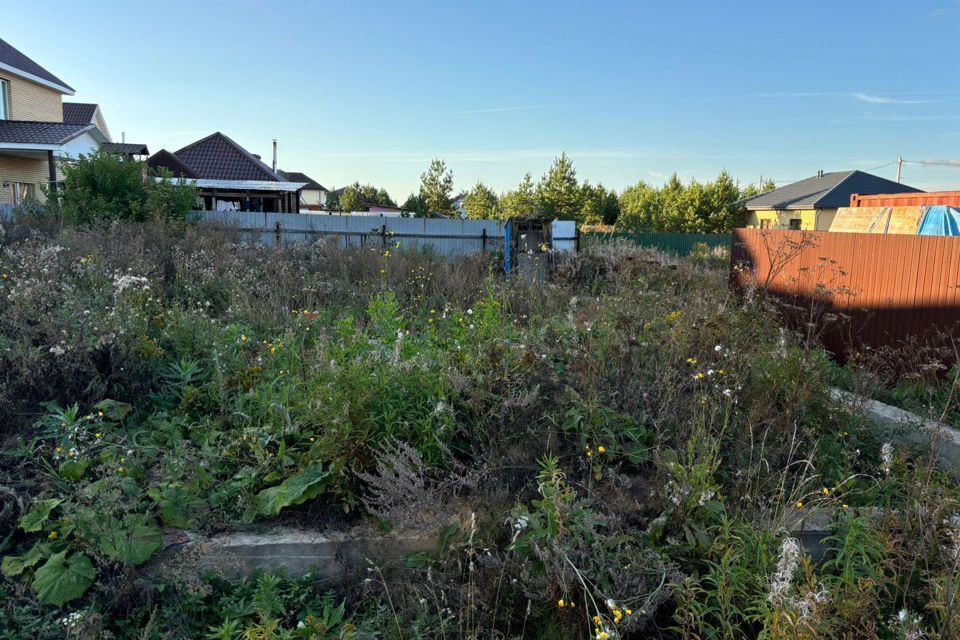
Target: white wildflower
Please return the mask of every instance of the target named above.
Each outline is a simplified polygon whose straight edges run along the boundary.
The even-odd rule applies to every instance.
[[[722,345],[718,344],[714,347],[714,351],[719,353],[722,349]]]
[[[886,476],[889,476],[892,468],[893,456],[893,447],[889,442],[882,445],[880,454],[881,456],[881,469]]]
[[[783,603],[791,586],[794,574],[799,565],[801,554],[800,544],[796,538],[786,537],[781,544],[779,552],[777,570],[771,582],[769,600],[776,604]]]
[[[114,295],[118,296],[128,289],[134,289],[149,290],[148,278],[130,275],[124,275],[122,276],[115,276],[113,286],[114,284]]]
[[[723,395],[724,395],[729,398],[732,397],[733,393],[731,389],[728,388],[723,390]]]
[[[58,345],[50,347],[49,352],[57,356],[62,356],[65,352],[64,348]]]

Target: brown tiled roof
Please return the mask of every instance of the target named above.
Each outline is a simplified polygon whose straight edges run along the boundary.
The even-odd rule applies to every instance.
[[[305,183],[306,185],[303,189],[312,190],[328,191],[327,189],[305,174],[300,172],[283,171],[282,174],[288,181]]]
[[[100,146],[100,148],[111,153],[130,155],[149,155],[149,150],[145,144],[133,143],[104,142]]]
[[[98,105],[93,103],[81,103],[63,102],[62,106],[63,114],[63,122],[70,124],[88,124],[92,122]]]
[[[216,132],[173,153],[180,162],[190,168],[197,178],[232,180],[261,180],[284,182],[284,178],[272,171],[270,167],[260,161],[238,144],[222,133]]]
[[[68,85],[38,64],[1,38],[0,39],[0,64],[4,65],[13,69],[30,75],[55,85],[65,93],[73,94],[74,90]]]
[[[96,127],[91,124],[72,124],[47,122],[0,120],[0,143],[51,145],[61,145],[87,130],[95,131]]]
[[[154,169],[164,168],[172,172],[174,176],[179,177],[194,178],[198,177],[191,168],[178,159],[176,155],[164,149],[162,149],[148,159],[148,166]]]

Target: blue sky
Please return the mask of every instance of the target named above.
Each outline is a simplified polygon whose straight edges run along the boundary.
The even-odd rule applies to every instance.
[[[460,190],[481,179],[497,190],[512,188],[527,170],[539,177],[562,150],[573,158],[579,177],[620,189],[639,180],[658,183],[675,170],[683,178],[711,179],[723,167],[744,182],[764,175],[785,183],[824,170],[870,169],[896,160],[960,159],[960,0],[805,2],[450,2],[184,2],[16,1],[4,11],[1,36],[78,90],[73,100],[100,103],[114,136],[173,150],[218,129],[269,161],[271,139],[278,138],[281,169],[304,171],[330,189],[357,180],[386,187],[400,201],[418,186],[419,175],[432,157],[446,158]],[[905,165],[903,182],[923,188],[960,188],[960,168]],[[896,168],[887,165],[874,173],[893,178]]]

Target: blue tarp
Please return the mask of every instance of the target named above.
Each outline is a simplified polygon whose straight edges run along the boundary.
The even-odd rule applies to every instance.
[[[938,236],[960,236],[960,209],[955,208],[944,205],[934,205],[928,207],[917,235]]]

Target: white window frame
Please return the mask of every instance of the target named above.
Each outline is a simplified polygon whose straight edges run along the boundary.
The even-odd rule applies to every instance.
[[[3,78],[0,78],[0,120],[10,120],[10,85],[9,81]]]

